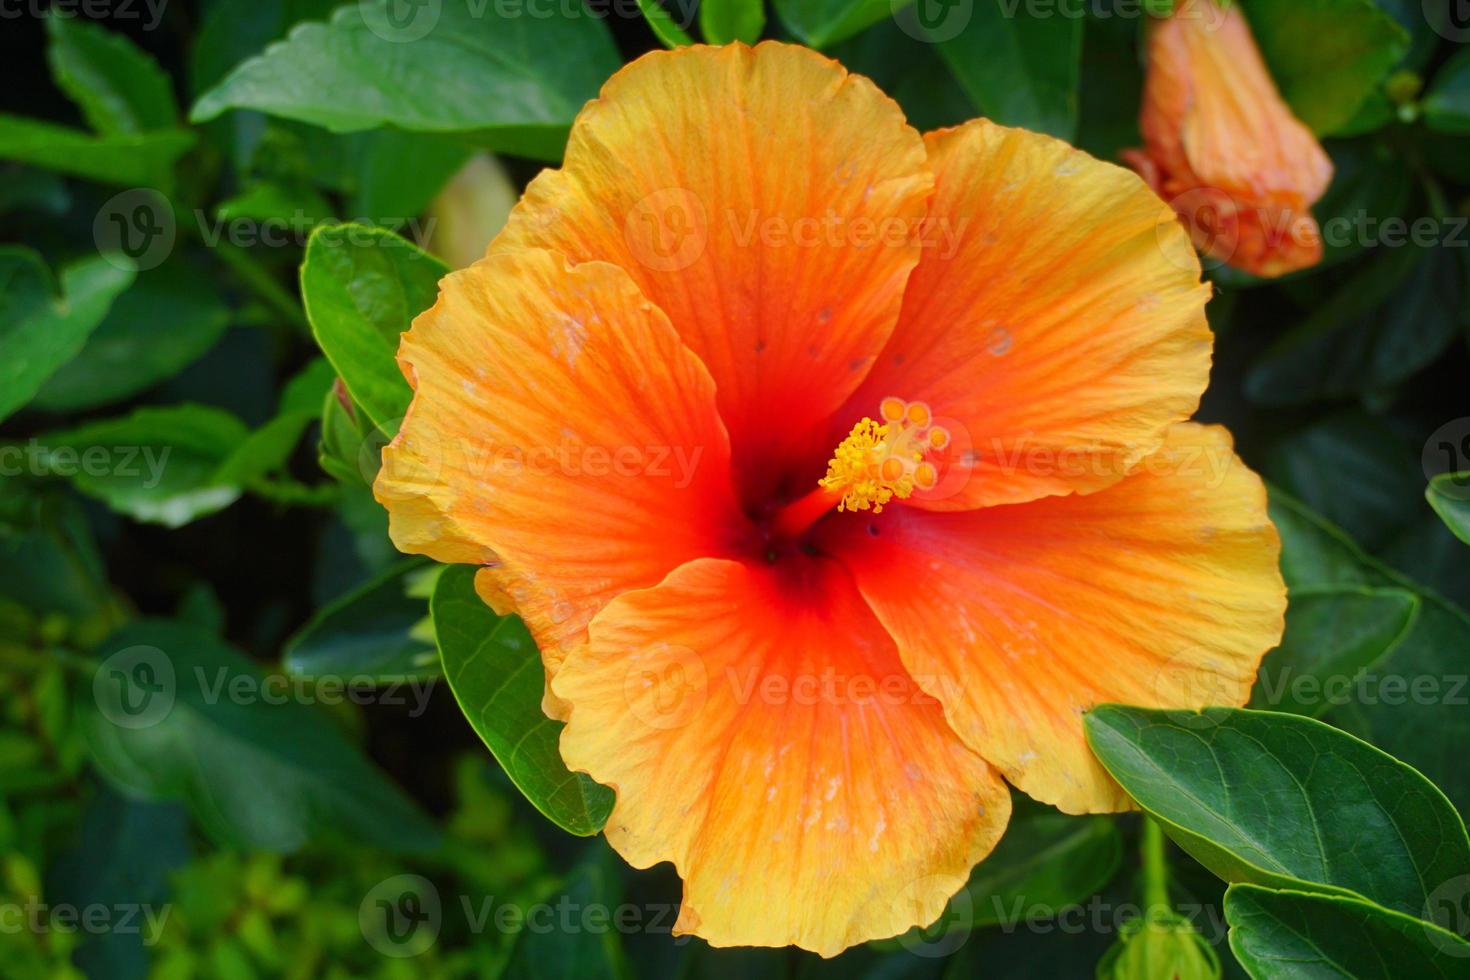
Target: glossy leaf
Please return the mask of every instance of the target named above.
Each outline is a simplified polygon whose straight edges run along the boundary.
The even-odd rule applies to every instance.
[[[473,567],[451,566],[442,575],[429,605],[445,674],[463,713],[518,788],[542,813],[569,832],[586,836],[599,832],[612,808],[613,793],[584,774],[568,772],[557,747],[563,724],[547,717],[541,710],[545,673],[537,648],[523,624],[516,617],[498,617],[475,592]]]
[[[705,40],[712,44],[725,44],[736,40],[753,45],[761,34],[765,24],[764,0],[701,0],[699,7],[700,28]]]
[[[1290,589],[1347,585],[1403,588],[1417,594],[1422,606],[1408,633],[1354,690],[1353,703],[1333,711],[1327,719],[1343,726],[1423,772],[1445,792],[1462,813],[1470,812],[1470,770],[1465,767],[1463,746],[1470,745],[1470,686],[1467,682],[1463,651],[1470,650],[1470,614],[1440,595],[1368,556],[1341,530],[1283,492],[1273,489],[1270,496],[1270,516],[1283,537],[1282,570]]]
[[[1438,131],[1457,134],[1470,133],[1470,50],[1461,50],[1440,68],[1423,100],[1422,109],[1426,125]]]
[[[824,48],[854,35],[906,6],[908,1],[897,3],[892,0],[774,0],[774,7],[783,24],[800,40],[811,47]]]
[[[47,56],[55,81],[80,108],[89,126],[100,134],[139,133],[175,127],[179,115],[169,79],[153,59],[124,36],[80,17],[54,14],[45,18],[49,42]]]
[[[591,15],[542,17],[499,13],[500,7],[457,0],[415,7],[407,23],[397,16],[390,0],[340,6],[326,23],[310,22],[299,25],[283,40],[243,63],[198,99],[190,115],[193,122],[206,122],[231,109],[253,109],[345,132],[387,125],[414,131],[470,133],[493,149],[550,159],[558,158],[571,120],[619,63],[604,21]],[[555,52],[555,59],[540,58],[542,52]]]
[[[371,845],[396,853],[435,847],[439,834],[433,823],[313,706],[280,694],[289,687],[262,688],[262,676],[242,654],[198,627],[162,620],[142,620],[122,628],[102,647],[97,679],[87,677],[76,695],[93,761],[108,779],[132,796],[155,800],[183,799],[196,820],[224,845],[289,852],[322,837]]]
[[[1430,914],[1434,888],[1458,876],[1470,874],[1470,843],[1462,820],[1440,791],[1417,771],[1372,746],[1320,722],[1288,714],[1219,708],[1199,712],[1161,711],[1112,705],[1095,708],[1085,721],[1088,740],[1101,762],[1141,807],[1157,818],[1181,847],[1226,881],[1356,894],[1409,915]]]
[[[0,160],[11,160],[70,175],[126,187],[150,187],[165,191],[172,186],[172,168],[176,161],[194,145],[195,135],[187,130],[162,130],[138,134],[113,134],[97,136],[81,130],[29,118],[0,114]]]
[[[1431,506],[1455,536],[1470,545],[1470,472],[1442,473],[1433,478],[1426,489],[1425,495]]]
[[[127,416],[93,422],[40,437],[47,450],[45,465],[49,472],[69,478],[77,489],[106,503],[110,508],[141,521],[178,527],[198,517],[223,509],[240,497],[241,487],[221,478],[221,468],[250,435],[248,429],[232,414],[205,405],[185,404],[138,410]]]
[[[1319,134],[1331,133],[1350,122],[1360,106],[1409,49],[1409,33],[1371,0],[1239,0],[1263,55],[1280,90],[1298,117]]]
[[[1231,949],[1253,978],[1260,980],[1311,980],[1323,977],[1341,977],[1353,980],[1397,980],[1409,977],[1425,980],[1461,980],[1470,975],[1470,944],[1452,933],[1425,922],[1358,899],[1290,891],[1276,891],[1240,883],[1227,890],[1225,904]]]
[[[1293,591],[1287,612],[1285,634],[1279,647],[1265,656],[1249,706],[1316,717],[1351,699],[1354,677],[1386,657],[1408,632],[1421,604],[1419,598],[1408,590],[1393,588],[1340,587]]]
[[[322,608],[285,646],[282,663],[288,672],[302,676],[369,677],[385,681],[438,676],[440,662],[433,640],[417,628],[428,617],[428,603],[423,596],[413,594],[411,579],[427,571],[424,562],[415,559],[403,562]]]
[[[954,36],[938,43],[940,54],[980,113],[999,123],[1035,130],[1070,140],[1077,130],[1078,86],[1082,48],[1083,18],[1052,13],[1048,17],[1029,13],[1024,5],[1007,11],[1005,3],[976,2],[970,22]]]
[[[686,31],[687,23],[681,24],[678,18],[657,0],[637,0],[637,5],[650,29],[664,46],[671,49],[692,44],[694,40]]]
[[[135,274],[108,255],[79,260],[61,271],[60,296],[53,295],[50,274],[38,255],[27,248],[0,246],[0,420],[26,405],[60,367],[82,350],[89,336],[102,322],[113,302],[132,282]]]
[[[139,274],[135,283],[119,295],[79,353],[51,376],[31,404],[49,412],[64,412],[116,403],[173,376],[201,356],[220,339],[229,323],[229,311],[212,282],[196,264],[175,260]]]
[[[353,398],[375,423],[395,429],[411,400],[411,391],[395,360],[400,334],[408,329],[413,318],[431,306],[437,297],[439,279],[449,271],[442,262],[393,233],[362,225],[323,226],[314,232],[308,244],[301,274],[302,296],[315,338]]]

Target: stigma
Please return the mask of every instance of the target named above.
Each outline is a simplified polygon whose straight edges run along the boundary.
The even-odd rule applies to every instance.
[[[938,472],[935,464],[926,458],[931,453],[943,450],[951,441],[948,430],[934,423],[930,407],[922,402],[887,396],[880,404],[880,420],[863,417],[837,447],[819,486],[830,493],[841,494],[837,507],[838,511],[872,511],[877,514],[893,499],[906,499],[917,490],[930,490],[938,483]]]

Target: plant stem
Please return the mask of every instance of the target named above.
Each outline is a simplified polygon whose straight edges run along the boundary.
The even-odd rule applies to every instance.
[[[1144,816],[1140,848],[1144,887],[1144,904],[1148,914],[1161,914],[1155,910],[1162,908],[1166,912],[1172,907],[1169,896],[1165,837],[1161,827],[1152,817]]]

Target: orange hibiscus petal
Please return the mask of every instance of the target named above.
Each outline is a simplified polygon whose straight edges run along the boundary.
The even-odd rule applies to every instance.
[[[916,678],[955,678],[957,683],[931,686],[956,731],[1022,791],[1071,813],[1125,808],[1126,796],[1093,758],[1083,738],[1082,712],[1102,701],[1177,708],[1246,703],[1261,657],[1280,640],[1286,599],[1278,564],[1280,546],[1261,482],[1233,453],[1228,434],[1221,428],[1184,424],[1171,428],[1166,446],[1118,485],[1096,494],[1042,499],[1021,505],[942,514],[897,507],[877,518],[829,522],[825,547],[849,565],[874,612],[897,640],[904,662]]]
[[[1191,415],[1208,380],[1212,339],[1203,311],[1209,292],[1189,240],[1172,213],[1132,172],[1097,160],[1053,138],[980,120],[925,137],[937,182],[922,260],[910,277],[897,330],[865,383],[838,419],[829,446],[859,417],[873,414],[886,396],[925,401],[952,438],[948,466],[934,491],[916,493],[908,503],[933,510],[965,509],[1105,488],[1161,444],[1166,427]]]
[[[1010,815],[1009,791],[991,768],[962,744],[945,723],[939,703],[919,690],[899,660],[894,644],[863,603],[847,574],[832,561],[797,559],[771,566],[707,559],[684,565],[657,587],[618,597],[592,622],[589,644],[569,657],[554,681],[555,692],[572,706],[560,747],[568,765],[616,788],[616,803],[605,830],[609,842],[635,867],[672,860],[685,882],[678,932],[698,934],[714,945],[797,945],[830,956],[857,942],[895,935],[933,920],[999,838]]]
[[[696,556],[727,553],[731,536],[743,523],[731,490],[727,436],[715,408],[713,383],[701,364],[622,270],[601,262],[572,267],[552,252],[528,250],[489,257],[444,279],[438,300],[403,337],[398,360],[416,394],[398,435],[386,449],[374,493],[390,514],[390,534],[398,548],[447,562],[485,564],[478,583],[488,603],[503,611],[514,607],[533,630],[550,672],[584,635],[587,623],[615,594],[657,583],[676,566]]]
[[[616,74],[576,119],[561,170],[543,172],[533,181],[490,251],[534,245],[559,251],[576,261],[607,260],[623,266],[709,368],[717,384],[720,409],[731,430],[735,461],[750,482],[788,467],[792,444],[822,423],[856,387],[893,329],[905,280],[918,258],[917,235],[932,185],[921,140],[896,105],[868,80],[805,48],[768,42],[756,46],[690,47],[645,55]],[[750,486],[752,498],[771,488]]]

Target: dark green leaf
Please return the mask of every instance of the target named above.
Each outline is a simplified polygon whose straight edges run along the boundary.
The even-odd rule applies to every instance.
[[[891,19],[879,23],[831,49],[829,54],[850,70],[871,78],[880,89],[899,102],[910,125],[922,131],[956,125],[972,118],[975,113],[969,98],[939,56],[935,44],[914,38]]]
[[[854,35],[865,28],[889,16],[907,4],[887,0],[774,0],[774,7],[783,24],[800,40],[811,47],[824,48]]]
[[[1343,587],[1293,590],[1287,612],[1285,634],[1279,647],[1265,656],[1249,706],[1316,717],[1351,698],[1353,678],[1385,657],[1408,632],[1421,603],[1414,593],[1401,589],[1373,589],[1347,586]]]
[[[1470,545],[1470,472],[1441,473],[1431,480],[1425,492],[1427,500],[1449,529],[1462,541]]]
[[[1422,921],[1358,899],[1290,891],[1275,891],[1249,885],[1234,885],[1226,892],[1226,915],[1231,926],[1230,947],[1251,975],[1259,980],[1311,980],[1335,976],[1352,980],[1394,980],[1411,977],[1421,980],[1461,980],[1470,976],[1470,945],[1451,933]]]
[[[396,427],[411,400],[411,390],[395,362],[400,333],[407,331],[413,318],[431,306],[437,297],[439,279],[449,271],[440,261],[389,231],[352,224],[320,227],[309,240],[301,274],[301,291],[314,336],[354,400],[378,425]]]
[[[501,978],[505,980],[539,980],[546,977],[574,977],[580,980],[621,980],[629,975],[620,945],[618,929],[597,926],[585,916],[588,910],[613,910],[621,907],[615,869],[608,867],[608,861],[591,858],[575,868],[562,887],[542,900],[543,906],[578,910],[551,927],[530,923],[520,930]]]
[[[1270,480],[1320,512],[1370,548],[1377,547],[1408,527],[1423,509],[1421,498],[1423,478],[1415,450],[1381,421],[1361,413],[1346,413],[1332,416],[1277,440],[1267,454],[1263,471]]]
[[[1362,275],[1348,282],[1269,348],[1247,375],[1246,389],[1252,400],[1269,405],[1289,405],[1365,394],[1403,382],[1437,359],[1459,334],[1465,323],[1464,305],[1470,292],[1470,264],[1465,248],[1401,246],[1381,249]],[[1445,224],[1421,217],[1439,235]]]
[[[139,274],[135,284],[120,295],[78,355],[62,366],[42,387],[32,405],[46,411],[65,412],[114,403],[138,393],[176,374],[218,342],[229,322],[229,311],[211,282],[195,264],[176,260]]]
[[[50,43],[46,55],[56,82],[80,108],[88,124],[100,134],[134,134],[174,127],[178,121],[178,111],[168,77],[150,56],[135,46],[126,36],[109,31],[95,23],[77,17],[53,14],[45,19]]]
[[[1330,134],[1349,122],[1367,97],[1409,49],[1409,33],[1371,0],[1239,0],[1263,55],[1280,90],[1298,117],[1318,134]]]
[[[1288,495],[1272,489],[1269,513],[1283,536],[1282,571],[1291,590],[1326,585],[1358,585],[1400,587],[1417,593],[1422,607],[1407,636],[1354,689],[1354,702],[1328,716],[1430,776],[1464,813],[1470,810],[1470,770],[1465,767],[1463,746],[1470,744],[1470,692],[1463,652],[1470,649],[1470,616],[1461,608],[1371,558],[1338,529]]]
[[[541,710],[545,673],[537,648],[523,624],[515,617],[497,617],[474,590],[474,568],[452,565],[440,578],[430,606],[445,675],[465,716],[515,784],[542,813],[569,832],[586,836],[599,832],[612,808],[613,793],[581,773],[570,773],[561,759],[558,744],[562,723],[551,720]]]
[[[194,143],[194,134],[186,130],[164,130],[138,134],[114,134],[98,136],[76,129],[39,120],[0,114],[0,157],[75,176],[127,187],[150,187],[165,191],[172,186],[172,166]]]
[[[689,26],[687,22],[681,24],[671,11],[667,9],[657,0],[637,0],[638,7],[653,33],[664,46],[671,49],[695,43],[685,29]]]
[[[192,122],[208,121],[231,109],[254,109],[344,132],[390,125],[406,130],[471,133],[493,149],[548,159],[558,158],[572,119],[619,63],[605,24],[578,5],[564,14],[546,17],[500,15],[498,7],[455,0],[417,6],[406,23],[394,15],[393,0],[375,0],[339,8],[328,22],[299,24],[285,40],[236,67],[224,80],[200,97],[191,114]],[[556,52],[553,60],[541,58],[543,52]]]
[[[2,477],[0,485],[0,595],[18,602],[33,614],[61,613],[78,618],[93,616],[110,605],[106,571],[85,515],[75,497],[42,489],[17,477]],[[32,456],[29,443],[15,459],[22,468],[41,467],[40,456]]]
[[[52,296],[50,275],[40,257],[29,249],[12,246],[0,248],[0,420],[26,405],[58,369],[83,349],[88,337],[103,320],[113,302],[132,282],[135,274],[114,256],[96,256],[76,261],[61,272],[61,297]]]
[[[208,406],[186,404],[155,408],[142,408],[125,417],[87,423],[67,431],[48,434],[39,439],[47,449],[44,465],[49,473],[69,478],[79,490],[138,520],[175,527],[228,506],[240,496],[241,487],[220,478],[225,461],[248,439],[249,431],[234,415]]]
[[[1470,132],[1470,50],[1461,50],[1440,69],[1423,101],[1422,106],[1425,121],[1428,126],[1438,131],[1457,134]]]
[[[264,687],[262,676],[244,656],[197,626],[159,620],[142,620],[122,628],[103,646],[96,676],[85,678],[76,695],[91,755],[102,774],[130,795],[154,800],[183,799],[198,822],[224,845],[293,851],[312,839],[360,842],[395,852],[435,847],[439,834],[434,824],[315,708],[282,692],[297,690],[287,685]]]
[[[286,386],[275,416],[263,426],[253,432],[231,452],[214,476],[216,481],[246,488],[255,480],[273,472],[284,465],[308,425],[317,419],[324,399],[335,377],[331,365],[319,357],[301,370]]]
[[[1070,140],[1076,133],[1083,22],[1081,17],[1060,15],[1054,10],[1049,16],[1032,15],[1024,5],[1009,12],[1001,2],[978,2],[968,25],[959,33],[938,43],[940,53],[980,113],[999,123],[1031,129]]]
[[[699,13],[701,31],[706,41],[713,44],[724,44],[737,40],[751,45],[760,37],[765,24],[764,0],[700,0]]]
[[[287,671],[301,676],[371,677],[387,680],[438,676],[440,663],[432,636],[425,636],[419,626],[429,617],[426,596],[413,594],[410,581],[428,570],[420,559],[403,562],[323,608],[284,646],[283,665]]]
[[[1094,709],[1085,720],[1089,744],[1107,769],[1144,810],[1159,819],[1175,842],[1224,880],[1356,894],[1409,915],[1441,914],[1431,907],[1433,889],[1458,876],[1470,875],[1470,843],[1463,822],[1443,794],[1417,771],[1372,746],[1320,722],[1294,715],[1212,707],[1201,712],[1161,711],[1110,705]]]

